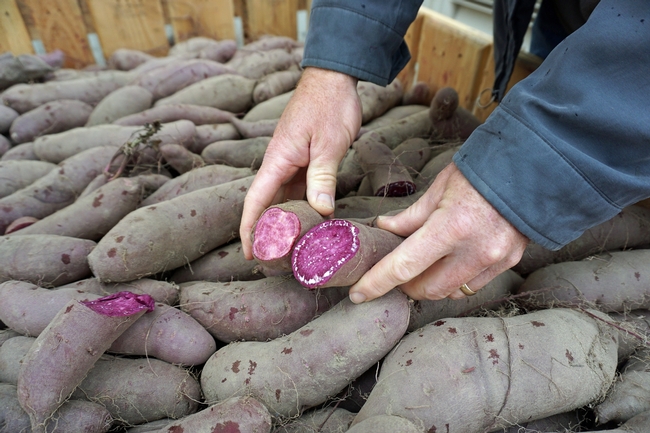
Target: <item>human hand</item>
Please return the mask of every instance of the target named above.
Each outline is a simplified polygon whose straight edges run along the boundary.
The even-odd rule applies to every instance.
[[[305,194],[310,205],[325,217],[334,212],[334,201],[338,166],[360,129],[362,116],[361,103],[356,89],[357,79],[342,73],[311,67],[305,69],[301,79],[277,126],[272,139],[269,143],[261,166],[245,198],[240,234],[244,253],[247,259],[253,259],[250,235],[253,226],[263,211],[271,205],[294,199],[304,199]]]
[[[378,218],[378,226],[406,238],[396,249],[381,260],[356,283],[350,289],[350,299],[357,303],[378,298],[398,285],[410,298],[436,300],[446,298],[459,299],[465,296],[458,287],[465,283],[475,292],[499,274],[518,263],[529,240],[498,213],[496,209],[479,194],[453,163],[441,172],[427,191],[417,202],[396,216]]]

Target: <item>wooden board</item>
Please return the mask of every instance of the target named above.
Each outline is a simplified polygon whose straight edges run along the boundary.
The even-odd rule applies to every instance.
[[[9,51],[15,55],[34,53],[30,35],[18,8],[15,0],[0,0],[0,53]]]
[[[298,0],[246,0],[247,27],[245,28],[249,39],[254,40],[263,35],[287,36],[297,39],[297,22]]]
[[[476,101],[472,111],[481,121],[485,120],[498,104],[491,101],[491,91],[493,87],[495,73],[493,52],[491,48],[483,73],[478,84],[478,93]],[[529,75],[541,64],[542,59],[534,55],[523,52],[518,56],[512,76],[508,83],[506,92],[515,84]]]
[[[103,49],[104,56],[108,58],[114,51],[121,48],[137,49],[155,55],[165,55],[169,48],[164,26],[164,16],[160,0],[87,0],[95,28]]]
[[[434,11],[423,8],[420,12],[423,18],[420,41],[417,56],[417,71],[415,79],[419,81],[424,81],[436,88],[450,86],[456,89],[459,95],[459,105],[470,110],[473,108],[475,99],[478,94],[478,82],[485,69],[490,51],[491,39],[488,35]]]
[[[224,39],[235,39],[234,14],[234,5],[233,0],[167,0],[168,8],[170,19],[174,32],[175,41],[182,41],[197,36],[204,36],[219,40]]]
[[[401,81],[404,86],[405,91],[410,89],[414,83],[414,79],[418,60],[418,55],[422,25],[424,18],[422,14],[419,14],[409,28],[404,38],[411,54],[411,59],[404,69],[399,73],[397,78]]]
[[[81,68],[95,62],[88,42],[87,31],[83,19],[82,13],[77,0],[49,0],[45,2],[41,0],[21,0],[23,4],[28,10],[33,20],[33,24],[47,52],[59,49],[65,53],[65,60],[64,67],[73,68]]]

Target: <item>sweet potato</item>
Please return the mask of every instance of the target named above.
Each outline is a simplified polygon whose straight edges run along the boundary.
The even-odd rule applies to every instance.
[[[56,235],[26,235],[15,234],[7,236],[0,237],[0,282],[12,280],[22,280],[48,286],[58,286],[87,277],[91,274],[87,259],[88,255],[95,246],[95,242],[88,240]]]
[[[348,427],[356,414],[344,409],[335,407],[328,407],[326,408],[318,409],[307,411],[296,418],[289,421],[273,430],[273,433],[344,433],[348,431]]]
[[[448,165],[452,162],[453,155],[457,152],[461,144],[452,142],[448,144],[436,146],[435,151],[432,151],[432,156],[419,173],[414,180],[419,191],[420,190],[426,190],[433,182],[438,174]]]
[[[568,309],[552,309],[507,318],[449,318],[435,322],[407,335],[383,361],[378,381],[353,422],[353,426],[371,417],[388,413],[409,419],[424,431],[434,431],[447,428],[451,431],[475,432],[492,431],[525,421],[529,421],[572,410],[597,401],[607,391],[615,375],[617,360],[617,343],[615,331],[607,325],[582,312]],[[463,410],[459,410],[459,396],[462,396]]]
[[[26,355],[18,376],[17,388],[19,403],[28,414],[33,432],[44,432],[54,413],[81,382],[86,374],[115,339],[144,313],[153,309],[153,300],[145,295],[134,295],[128,292],[122,292],[118,294],[87,302],[71,301],[59,312],[48,326],[37,338]],[[83,334],[77,331],[84,328]]]
[[[200,395],[200,388],[197,380],[185,369],[157,359],[133,359],[103,356],[95,364],[71,396],[73,400],[86,400],[94,402],[105,407],[117,421],[128,425],[152,421],[168,417],[181,417],[197,412]]]
[[[536,270],[553,263],[581,260],[591,255],[612,251],[645,247],[650,245],[650,209],[640,206],[629,206],[621,211],[618,215],[607,221],[587,230],[579,237],[557,251],[552,251],[533,243],[528,245],[520,261],[513,269],[523,275],[527,275]]]
[[[188,146],[188,150],[189,150],[199,155],[204,150],[206,146],[214,142],[225,140],[233,140],[241,138],[241,136],[235,126],[230,123],[223,124],[203,125],[196,126],[196,133],[194,143]]]
[[[251,397],[244,396],[228,398],[201,411],[171,423],[155,433],[169,433],[190,432],[195,433],[236,432],[267,433],[271,431],[272,420],[269,411],[262,403]]]
[[[327,310],[347,296],[347,288],[325,291],[306,291],[292,276],[276,276],[254,281],[210,282],[192,282],[181,285],[180,303],[181,309],[193,317],[217,339],[223,342],[243,341],[264,341],[277,338],[293,332]]]
[[[405,433],[423,433],[426,431],[413,422],[402,416],[385,414],[383,415],[377,415],[369,417],[358,423],[351,426],[347,432],[352,433],[363,433],[368,432],[387,431]]]
[[[288,51],[294,48],[303,46],[303,44],[290,37],[284,36],[263,35],[256,40],[248,43],[241,47],[236,55],[236,56],[245,55],[250,52],[259,51],[265,51],[277,49],[283,49]]]
[[[548,308],[552,306],[579,306],[598,309],[605,312],[621,312],[631,309],[650,308],[649,275],[645,273],[650,254],[650,250],[628,250],[601,254],[584,260],[551,264],[528,275],[518,291],[520,295],[527,294],[519,300],[529,306]]]
[[[650,424],[650,411],[636,415],[624,423],[619,428],[608,430],[598,430],[604,433],[648,433],[648,427]]]
[[[176,284],[169,282],[145,278],[123,283],[101,283],[97,278],[90,278],[81,280],[59,287],[59,289],[64,289],[71,288],[85,292],[104,296],[117,293],[123,291],[128,291],[137,294],[146,294],[152,297],[156,302],[163,303],[170,305],[175,305],[178,300],[179,288]]]
[[[296,60],[292,54],[285,49],[278,48],[262,51],[253,51],[243,56],[235,56],[225,64],[245,77],[255,80],[258,80],[267,75],[279,71],[286,70],[297,64]]]
[[[58,163],[87,149],[103,146],[119,147],[143,131],[143,127],[135,126],[105,125],[99,125],[92,127],[82,127],[63,132],[37,138],[34,143],[34,151],[39,159],[51,162]],[[150,139],[159,141],[159,144],[174,143],[185,145],[189,145],[193,140],[196,129],[192,122],[184,120],[163,124],[161,130]]]
[[[246,260],[242,250],[241,241],[234,241],[231,243],[217,248],[211,251],[181,268],[177,268],[170,277],[170,280],[179,283],[198,281],[224,282],[233,281],[247,281],[260,279],[264,277],[256,268],[256,261]]]
[[[356,191],[365,175],[364,171],[359,161],[354,148],[350,148],[342,160],[337,171],[337,178],[336,193],[338,198],[342,198],[355,191]]]
[[[229,120],[237,129],[240,134],[243,138],[252,138],[265,136],[270,137],[272,136],[280,119],[271,119],[259,120],[254,122],[246,121],[235,118]]]
[[[282,271],[292,271],[291,256],[296,242],[312,228],[326,219],[312,208],[306,200],[293,200],[267,208],[257,220],[251,232],[252,252],[256,261],[268,267]]]
[[[114,148],[105,146],[89,149],[63,161],[57,168],[52,170],[29,185],[5,197],[0,199],[0,206],[4,210],[0,215],[0,233],[4,233],[7,226],[16,219],[23,216],[31,216],[37,218],[43,218],[72,203],[85,188],[103,169],[114,153]]]
[[[188,86],[165,98],[159,99],[153,106],[183,103],[197,105],[208,106],[235,113],[243,112],[252,106],[252,94],[256,81],[240,75],[232,74],[223,74],[205,79]]]
[[[370,195],[386,197],[399,197],[411,195],[416,192],[416,186],[407,168],[403,165],[389,147],[383,143],[369,139],[355,142],[353,145],[359,162],[369,180],[372,192]]]
[[[593,409],[599,424],[604,424],[611,421],[624,422],[641,413],[650,411],[650,347],[646,346],[635,353],[625,364],[622,370],[603,401]]]
[[[13,122],[20,114],[8,106],[0,105],[0,134],[3,134],[9,131],[10,127]]]
[[[211,250],[235,238],[240,223],[244,198],[254,176],[250,176],[213,187],[205,188],[163,202],[138,209],[125,217],[103,237],[88,257],[89,263],[94,275],[104,282],[120,282],[129,281],[164,271],[174,269],[194,260]]]
[[[144,63],[155,58],[155,57],[142,51],[124,48],[121,48],[114,51],[107,60],[108,68],[127,71],[131,70]]]
[[[265,404],[273,416],[280,418],[295,415],[305,408],[317,406],[339,392],[351,381],[388,353],[405,333],[408,322],[408,301],[406,296],[396,289],[379,298],[367,303],[356,305],[345,299],[317,318],[290,334],[267,342],[236,342],[219,349],[204,366],[201,375],[201,385],[208,403],[237,395],[250,395]]]
[[[404,89],[400,80],[396,78],[387,86],[380,86],[370,82],[360,81],[357,85],[357,89],[362,107],[362,125],[380,116],[390,109],[400,104],[403,94]]]
[[[44,135],[56,133],[85,125],[93,109],[90,105],[84,102],[76,100],[64,100],[66,99],[49,102],[22,114],[14,120],[11,126],[10,133],[11,138],[16,144],[33,141],[37,137]]]
[[[358,141],[369,139],[376,141],[382,142],[392,149],[399,145],[407,139],[417,137],[430,138],[432,125],[427,110],[422,110],[396,121],[392,122],[387,125],[369,131],[359,137]]]
[[[224,140],[212,143],[204,148],[201,155],[206,162],[210,164],[223,164],[243,168],[247,167],[256,170],[260,167],[267,147],[272,137],[259,137],[236,140]]]
[[[129,213],[136,209],[141,201],[145,191],[144,179],[138,177],[132,178],[117,178],[71,204],[47,216],[17,232],[18,235],[35,234],[45,234],[66,236],[97,241],[103,237],[114,225]]]
[[[17,384],[20,367],[25,356],[36,339],[36,337],[18,336],[5,341],[0,348],[0,382],[15,385]]]
[[[153,204],[162,202],[203,188],[216,186],[221,184],[253,175],[252,169],[246,168],[238,168],[220,164],[214,164],[197,168],[174,178],[167,182],[150,195],[142,202],[142,206],[147,206]]]
[[[21,334],[13,330],[9,329],[3,329],[1,330],[0,331],[0,347],[9,339],[18,336],[22,335]],[[1,326],[5,326],[4,324]]]
[[[283,71],[278,71],[264,76],[255,86],[253,94],[253,100],[256,105],[277,96],[293,90],[297,84],[302,74],[302,70],[285,70]]]
[[[5,197],[31,184],[38,179],[44,176],[55,168],[55,164],[43,161],[21,160],[10,160],[8,161],[0,161],[0,198]]]
[[[235,114],[216,108],[205,106],[186,104],[170,104],[168,105],[163,105],[149,109],[120,118],[119,118],[112,123],[124,126],[139,126],[156,121],[164,123],[186,119],[197,125],[216,124],[228,122],[235,118]]]
[[[402,119],[411,115],[428,109],[428,103],[426,106],[422,105],[413,104],[411,105],[399,105],[390,109],[383,114],[370,121],[362,126],[361,131],[366,132],[371,131],[390,124],[398,120]]]
[[[406,168],[414,179],[420,171],[430,159],[432,151],[431,150],[431,146],[427,140],[422,138],[411,138],[413,139],[408,139],[393,149],[394,154],[402,165]]]
[[[451,87],[443,87],[437,91],[432,101],[429,113],[432,124],[432,138],[441,139],[463,140],[468,138],[471,133],[481,124],[480,120],[473,115],[470,111],[458,105],[458,95],[455,89]]]
[[[142,87],[134,85],[128,85],[115,90],[110,93],[98,103],[90,115],[85,126],[94,126],[104,124],[111,124],[116,120],[129,115],[141,112],[151,107],[153,100],[153,95],[147,90]]]
[[[39,158],[35,155],[34,150],[34,145],[32,141],[27,143],[23,143],[12,147],[8,150],[4,152],[0,160],[4,161],[11,160],[39,160]]]
[[[37,84],[21,84],[13,86],[2,94],[2,100],[4,104],[12,108],[19,113],[24,113],[44,104],[50,102],[63,99],[72,99],[79,100],[91,105],[95,105],[111,92],[127,84],[132,76],[129,72],[117,71],[110,72],[90,77],[74,79],[63,81],[54,81]]]
[[[402,105],[406,105],[417,104],[426,106],[430,106],[432,100],[437,90],[436,86],[431,86],[428,82],[424,81],[419,81],[411,86],[411,88],[404,92],[402,100]]]
[[[11,149],[12,145],[12,144],[4,135],[0,135],[0,157],[1,157]]]
[[[113,353],[128,355],[143,355],[159,359],[174,364],[189,366],[203,364],[216,350],[216,343],[212,337],[199,322],[191,316],[177,308],[161,303],[156,303],[154,311],[133,323],[129,329],[115,340],[107,350]]]
[[[245,114],[242,120],[253,122],[260,120],[271,119],[279,119],[281,116],[287,104],[294,92],[292,91],[273,97],[254,106]]]
[[[183,146],[176,144],[167,144],[160,146],[160,153],[166,164],[180,174],[183,174],[206,165],[206,163],[201,156],[190,151]]]
[[[335,216],[342,219],[355,218],[367,218],[385,214],[392,211],[406,208],[414,203],[421,195],[421,191],[414,194],[403,197],[346,197],[335,201]]]

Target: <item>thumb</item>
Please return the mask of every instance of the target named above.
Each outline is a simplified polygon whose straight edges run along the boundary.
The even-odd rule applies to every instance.
[[[331,215],[334,211],[334,200],[336,189],[336,176],[340,161],[335,156],[331,155],[317,157],[310,162],[306,175],[307,189],[306,193],[309,204],[323,216]]]

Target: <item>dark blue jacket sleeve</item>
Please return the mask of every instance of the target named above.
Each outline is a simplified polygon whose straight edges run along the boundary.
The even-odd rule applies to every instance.
[[[422,0],[313,0],[302,66],[313,66],[345,73],[364,81],[368,81],[384,86],[390,83],[410,59],[410,53],[403,39],[409,26],[417,15]]]
[[[558,45],[536,71],[513,87],[485,123],[476,130],[454,157],[454,162],[473,185],[507,219],[533,241],[550,249],[557,249],[579,236],[583,231],[612,217],[624,207],[650,195],[650,2],[629,0],[602,0],[587,22]]]

